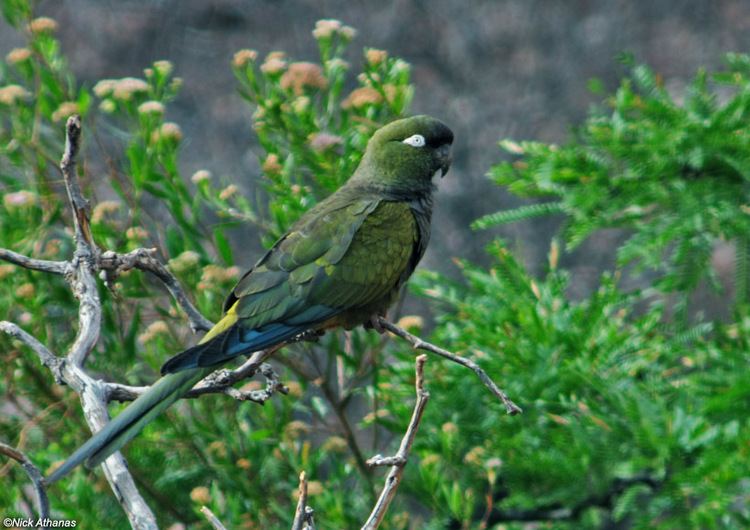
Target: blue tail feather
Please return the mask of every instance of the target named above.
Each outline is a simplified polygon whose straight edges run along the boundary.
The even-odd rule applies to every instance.
[[[198,344],[174,356],[165,363],[160,370],[162,374],[172,373],[191,368],[218,366],[237,356],[248,354],[279,343],[291,338],[308,329],[309,325],[298,325],[292,326],[281,323],[273,323],[257,329],[250,330],[244,329],[240,326],[234,326],[206,343]]]

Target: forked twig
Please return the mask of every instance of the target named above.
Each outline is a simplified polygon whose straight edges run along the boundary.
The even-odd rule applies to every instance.
[[[313,517],[314,511],[311,507],[307,505],[308,491],[308,484],[305,473],[304,471],[300,473],[299,481],[300,480],[298,492],[298,502],[296,507],[295,514],[291,530],[314,530],[314,522]]]
[[[440,356],[472,370],[489,390],[502,401],[508,414],[513,415],[522,413],[522,409],[511,400],[494,382],[479,365],[472,360],[458,355],[423,340],[400,327],[381,317],[380,316],[379,322],[382,327],[393,334],[405,340],[411,344],[414,349],[420,349]]]
[[[19,463],[27,474],[33,485],[36,498],[39,520],[48,520],[50,515],[49,503],[43,476],[37,467],[28,459],[24,453],[4,443],[0,442],[0,453],[14,460]]]
[[[379,527],[397,490],[402,478],[403,472],[430,394],[424,388],[424,365],[427,359],[426,355],[422,354],[417,357],[415,362],[416,382],[416,401],[414,410],[410,421],[397,453],[391,457],[384,457],[378,454],[367,461],[369,466],[392,466],[385,480],[385,485],[369,517],[362,527],[362,530],[373,530]]]
[[[200,510],[214,529],[215,530],[227,530],[223,524],[207,506],[201,506]]]

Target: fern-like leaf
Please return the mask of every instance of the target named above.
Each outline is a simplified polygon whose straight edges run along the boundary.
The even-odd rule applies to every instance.
[[[486,215],[476,220],[472,224],[472,229],[485,229],[489,227],[516,222],[545,215],[565,213],[565,211],[562,204],[557,202],[525,205],[514,209],[502,211]]]

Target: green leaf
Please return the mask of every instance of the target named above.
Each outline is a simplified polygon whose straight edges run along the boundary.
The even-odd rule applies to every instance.
[[[224,234],[224,230],[222,227],[218,227],[213,230],[214,239],[218,253],[225,265],[230,265],[234,263],[232,250],[229,242]]]
[[[543,203],[541,204],[532,204],[523,206],[510,210],[498,212],[481,217],[472,223],[472,229],[484,229],[498,225],[511,223],[529,219],[546,215],[565,213],[562,203]]]

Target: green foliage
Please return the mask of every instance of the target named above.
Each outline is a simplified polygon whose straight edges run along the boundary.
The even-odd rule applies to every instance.
[[[430,528],[526,527],[524,521],[542,521],[545,528],[746,528],[750,523],[746,487],[750,469],[745,454],[750,421],[744,412],[750,404],[747,298],[748,272],[748,93],[748,56],[729,55],[729,71],[710,76],[700,72],[679,104],[647,66],[632,66],[630,78],[589,117],[565,146],[505,140],[499,145],[517,159],[494,166],[489,176],[518,195],[554,200],[487,215],[473,224],[476,229],[553,213],[567,215],[562,234],[570,249],[601,228],[624,228],[631,235],[618,250],[619,265],[633,263],[659,273],[651,285],[642,277],[640,290],[625,291],[618,286],[621,272],[605,273],[591,295],[574,301],[567,292],[570,273],[559,268],[560,250],[553,240],[547,273],[540,279],[531,277],[500,240],[489,246],[494,263],[487,270],[461,261],[464,282],[454,282],[435,273],[422,273],[416,290],[438,303],[436,342],[476,359],[526,409],[522,417],[510,419],[470,374],[454,367],[429,365],[428,376],[432,398],[415,450],[422,460],[408,471],[404,486],[420,499],[432,498],[439,521]],[[731,241],[737,250],[734,317],[726,322],[689,321],[685,303],[700,281],[717,276],[710,259],[718,242]],[[406,354],[389,368],[388,387],[406,386],[412,377]],[[405,421],[409,413],[396,396],[382,405],[396,414],[389,427]],[[697,315],[706,310],[698,297],[691,297]]]
[[[483,518],[494,523],[524,519],[521,514],[555,522],[548,528],[599,528],[622,521],[629,528],[744,528],[750,520],[743,502],[749,468],[743,455],[744,441],[750,433],[750,422],[742,411],[750,404],[750,380],[746,374],[748,320],[715,327],[703,325],[679,336],[664,326],[664,305],[657,302],[639,310],[640,293],[625,294],[617,287],[617,275],[604,274],[598,289],[584,300],[572,302],[566,292],[570,274],[556,268],[557,247],[551,251],[551,268],[544,278],[534,280],[499,241],[489,249],[495,260],[488,271],[466,263],[460,264],[467,284],[453,283],[435,274],[422,274],[417,289],[445,306],[435,338],[489,368],[489,374],[526,408],[522,417],[513,420],[471,376],[455,366],[428,365],[432,402],[416,447],[422,461],[404,484],[420,498],[433,495],[443,518],[471,527]],[[393,365],[389,385],[406,385],[411,378],[406,355],[400,364]],[[398,410],[396,403],[385,402],[385,409]]]
[[[500,145],[508,152],[518,156],[517,161],[500,163],[491,170],[492,179],[523,197],[554,197],[559,208],[569,216],[565,231],[566,242],[576,246],[595,230],[614,227],[628,229],[632,235],[618,250],[619,264],[637,262],[640,267],[658,272],[660,277],[655,287],[668,292],[690,292],[704,279],[714,280],[710,263],[711,250],[718,241],[738,242],[738,270],[748,270],[743,243],[750,228],[748,209],[748,191],[750,184],[750,59],[746,55],[728,54],[727,59],[728,70],[709,75],[701,70],[678,97],[668,90],[659,76],[643,65],[634,65],[626,58],[630,73],[613,95],[607,97],[576,130],[575,137],[563,146],[505,140]],[[738,285],[738,301],[747,301],[747,281],[743,279]],[[504,212],[499,222],[515,220],[513,212]]]

